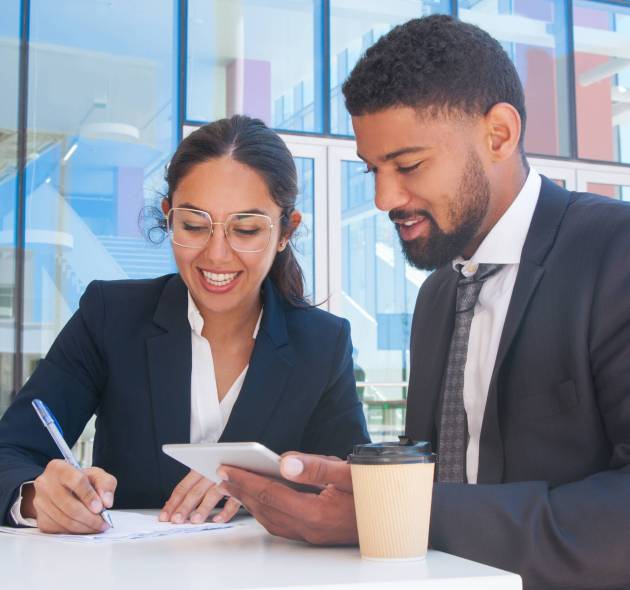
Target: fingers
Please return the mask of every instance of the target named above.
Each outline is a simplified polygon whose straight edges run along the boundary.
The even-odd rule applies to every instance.
[[[205,521],[212,510],[223,496],[217,489],[215,484],[193,470],[175,487],[171,496],[164,506],[159,517],[159,521],[170,521],[177,524],[185,522],[190,518],[190,522],[197,523]]]
[[[50,463],[45,472],[49,472],[55,483],[62,485],[75,495],[81,503],[93,513],[98,514],[103,510],[104,506],[101,498],[94,488],[86,472],[75,468],[64,461],[55,460]],[[59,496],[55,496],[57,500],[67,503],[65,498]]]
[[[299,522],[293,517],[277,510],[259,505],[252,505],[248,510],[254,517],[269,533],[273,535],[295,540],[304,540],[304,536],[299,527]]]
[[[229,522],[238,511],[241,505],[241,504],[236,498],[230,497],[226,502],[224,507],[221,512],[215,516],[212,520],[216,523]]]
[[[37,521],[38,527],[42,532],[49,533],[84,534],[92,534],[106,530],[108,526],[101,517],[92,515],[92,520],[88,523],[83,522],[72,517],[67,513],[76,514],[71,506],[66,505],[62,508],[58,507],[51,499],[40,495],[35,497],[34,504],[37,511]],[[77,506],[75,506],[78,512],[80,507],[86,510],[80,502],[74,500]]]
[[[339,536],[337,521],[342,522],[345,528],[348,519],[350,528],[356,530],[354,523],[354,512],[347,511],[347,506],[344,506],[342,515],[332,514],[332,523],[323,520],[327,512],[320,502],[320,495],[299,493],[273,480],[267,480],[267,486],[254,491],[240,487],[236,483],[237,479],[242,485],[251,486],[253,478],[266,479],[259,476],[240,480],[240,474],[231,473],[231,481],[220,484],[221,489],[239,497],[245,507],[270,534],[290,539],[301,540],[315,544],[345,544],[351,536],[343,532],[343,536]],[[296,501],[287,501],[293,494],[297,497]],[[334,486],[329,486],[322,494],[328,493]],[[336,492],[343,496],[352,497],[344,492]],[[289,494],[285,496],[282,489],[288,490]],[[332,536],[326,531],[333,530]]]
[[[197,524],[205,521],[218,502],[222,499],[224,495],[218,488],[216,484],[209,482],[211,486],[206,492],[201,501],[196,507],[196,508],[192,513],[190,518],[191,522]]]
[[[240,501],[249,510],[260,510],[260,507],[268,507],[289,514],[298,514],[311,513],[312,499],[318,497],[314,494],[297,492],[277,481],[234,467],[221,466],[218,473],[225,480],[220,484],[219,489]]]
[[[315,455],[301,454],[293,454],[282,456],[280,464],[280,471],[285,478],[298,483],[322,485],[334,484],[339,489],[348,492],[352,491],[352,483],[350,471],[350,467],[346,462]]]
[[[356,520],[353,495],[330,483],[319,494],[298,492],[277,481],[233,467],[221,466],[217,473],[225,479],[219,486],[222,491],[236,497],[257,520],[272,534],[293,539],[301,539],[314,544],[355,544],[357,540]],[[339,462],[329,462],[335,465]],[[343,476],[337,478],[343,480]]]
[[[233,496],[229,499],[234,501],[236,496],[248,511],[270,534],[296,540],[302,540],[303,536],[296,526],[296,518],[270,506],[265,505],[252,495],[245,489],[237,485],[235,481],[239,481],[242,485],[247,482],[239,480],[239,474],[234,473],[239,469],[232,468],[229,475],[233,476],[233,481],[225,481],[219,484],[219,489],[224,493]],[[252,475],[245,471],[241,472],[245,474]],[[275,484],[283,487],[282,484]],[[259,478],[259,476],[254,476],[254,478]]]
[[[100,468],[96,467],[93,467],[83,470],[92,485],[101,499],[105,508],[111,508],[113,505],[114,495],[117,485],[117,479],[112,475]]]
[[[33,503],[37,516],[38,526],[46,532],[87,533],[93,533],[105,530],[108,526],[98,514],[102,508],[102,501],[90,483],[88,476],[83,472],[60,460],[52,460],[41,475],[33,483],[35,492]]]
[[[202,476],[193,470],[191,470],[175,487],[170,497],[165,504],[158,519],[165,522],[171,520],[181,503],[188,493],[191,488],[203,478]]]

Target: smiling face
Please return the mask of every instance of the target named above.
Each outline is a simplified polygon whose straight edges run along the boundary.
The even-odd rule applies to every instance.
[[[267,248],[260,252],[235,252],[226,239],[223,225],[214,225],[213,234],[202,249],[186,248],[173,243],[174,255],[180,274],[205,320],[209,314],[231,312],[247,314],[259,302],[261,284],[272,266],[276,253],[286,246],[280,235],[281,208],[275,203],[262,176],[251,168],[227,156],[194,165],[178,184],[172,198],[172,207],[188,208],[208,212],[213,222],[224,222],[231,213],[254,212],[270,216],[273,226]],[[164,200],[165,213],[170,208]]]
[[[490,184],[479,154],[484,143],[484,126],[474,120],[442,116],[420,117],[415,109],[408,107],[386,109],[352,118],[357,144],[357,152],[375,177],[375,203],[378,208],[387,212],[395,224],[405,255],[411,264],[423,269],[435,269],[459,255],[471,256],[485,231],[491,198]]]

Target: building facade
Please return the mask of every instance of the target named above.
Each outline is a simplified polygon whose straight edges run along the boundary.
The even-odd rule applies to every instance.
[[[141,213],[160,202],[165,166],[180,139],[200,124],[239,112],[258,117],[281,133],[295,157],[300,181],[299,207],[305,221],[296,242],[312,301],[351,320],[356,376],[373,436],[390,438],[403,428],[409,360],[409,332],[416,295],[427,274],[406,265],[390,220],[373,206],[373,181],[356,156],[350,121],[340,92],[341,84],[363,51],[394,26],[410,18],[444,12],[481,26],[499,40],[514,62],[524,84],[528,113],[526,151],[535,168],[568,188],[598,192],[615,199],[630,199],[630,1],[554,0],[255,0],[4,0],[0,32],[0,68],[4,86],[0,102],[0,415],[76,308],[80,295],[91,280],[158,276],[175,270],[169,243],[148,241],[149,220]]]

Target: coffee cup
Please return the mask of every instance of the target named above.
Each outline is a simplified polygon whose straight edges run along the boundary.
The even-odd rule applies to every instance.
[[[399,441],[356,445],[348,459],[350,463],[361,557],[372,560],[414,560],[423,559],[427,552],[433,483],[436,455],[432,453],[430,442],[415,442],[401,436]]]

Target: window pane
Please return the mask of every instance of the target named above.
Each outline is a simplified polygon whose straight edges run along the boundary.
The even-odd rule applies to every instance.
[[[470,0],[459,0],[459,17],[484,29],[500,42],[514,63],[524,88],[527,113],[525,148],[528,153],[564,156],[570,156],[570,121],[566,29],[566,19],[563,0],[526,0],[477,2]]]
[[[401,433],[404,428],[404,412],[409,366],[409,342],[412,317],[418,290],[428,274],[406,265],[394,226],[386,214],[377,210],[374,205],[374,184],[372,176],[364,174],[365,164],[345,160],[342,164],[341,202],[342,206],[342,315],[351,321],[354,347],[355,375],[358,382],[358,391],[367,409],[368,425],[374,440],[386,439]]]
[[[80,295],[91,280],[151,277],[174,271],[169,242],[154,246],[142,238],[137,217],[145,205],[153,204],[163,186],[164,167],[174,148],[176,118],[175,82],[174,3],[147,0],[132,2],[100,2],[31,0],[29,106],[29,163],[27,169],[24,356],[26,377],[37,360],[46,353],[54,337],[77,307]]]
[[[331,62],[330,66],[331,86],[330,106],[331,112],[331,133],[343,135],[353,135],[350,118],[345,108],[341,87],[344,81],[364,51],[380,37],[395,26],[411,19],[435,13],[449,13],[450,0],[401,0],[385,3],[380,0],[330,0],[331,10]]]
[[[616,199],[626,201],[630,201],[630,185],[626,185],[603,183],[587,182],[587,191],[601,195],[607,196]]]
[[[320,59],[321,50],[318,45],[321,35],[315,32],[321,20],[315,13],[320,1],[316,0],[189,0],[188,11],[187,119],[194,121],[211,121],[235,114],[245,114],[259,118],[272,127],[285,130],[322,131],[321,101],[316,100],[315,59]]]
[[[0,22],[0,74],[3,88],[0,94],[0,417],[8,406],[13,387],[13,366],[15,329],[13,303],[14,292],[15,252],[15,221],[17,189],[17,146],[18,110],[19,56],[20,6],[19,0],[11,0],[3,4]]]
[[[582,158],[630,163],[630,44],[630,8],[576,0],[573,7],[578,144],[578,155]]]
[[[294,159],[298,174],[298,182],[299,192],[295,208],[302,214],[302,221],[294,240],[296,256],[304,275],[305,283],[305,293],[312,303],[316,304],[315,297],[315,288],[314,271],[315,267],[314,246],[315,229],[314,224],[314,162],[312,158],[296,157]]]

